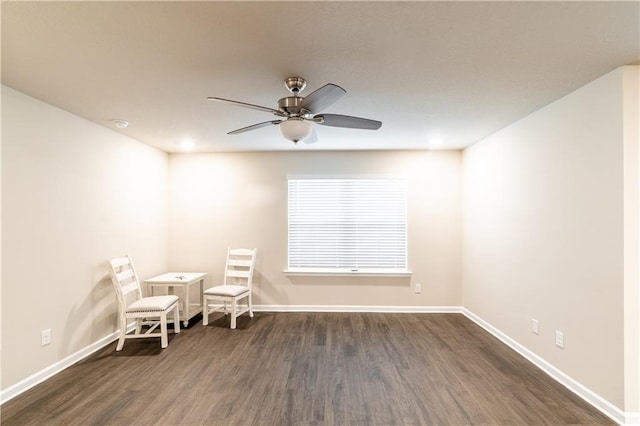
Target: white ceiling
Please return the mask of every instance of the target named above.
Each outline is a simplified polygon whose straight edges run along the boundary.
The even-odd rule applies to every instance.
[[[438,148],[458,149],[471,144],[619,66],[640,63],[640,4],[636,2],[479,2],[12,2],[2,1],[2,83],[99,124],[113,128],[111,119],[129,120],[129,127],[118,131],[168,152],[181,151],[177,143],[186,136],[194,139],[200,152],[266,150],[413,149]],[[288,95],[282,81],[289,76],[301,76],[309,82],[303,96],[331,81],[348,90],[345,96],[324,112],[352,115],[383,121],[379,131],[345,129],[317,126],[318,143],[297,145],[282,139],[276,126],[230,136],[227,131],[276,118],[268,113],[205,100],[207,96],[217,96],[275,108],[278,99]]]

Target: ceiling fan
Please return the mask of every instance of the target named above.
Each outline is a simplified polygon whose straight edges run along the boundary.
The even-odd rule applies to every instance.
[[[306,86],[306,81],[299,77],[289,77],[284,82],[285,86],[292,95],[279,99],[277,109],[216,97],[207,97],[208,100],[227,102],[235,105],[272,113],[281,119],[267,121],[234,130],[227,133],[233,135],[273,125],[278,125],[283,137],[296,143],[301,140],[307,143],[314,143],[317,139],[313,124],[335,127],[358,129],[377,130],[383,124],[379,121],[344,115],[319,113],[347,93],[342,87],[331,83],[325,85],[316,90],[305,97],[299,96]]]

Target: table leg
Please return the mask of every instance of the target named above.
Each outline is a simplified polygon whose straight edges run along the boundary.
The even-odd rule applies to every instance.
[[[206,313],[204,301],[204,279],[201,279],[200,282],[200,294],[199,298],[200,298],[201,305],[200,305],[203,316]]]
[[[190,285],[186,285],[184,286],[185,290],[185,296],[183,313],[184,317],[183,323],[185,328],[187,328],[189,321],[189,289]]]

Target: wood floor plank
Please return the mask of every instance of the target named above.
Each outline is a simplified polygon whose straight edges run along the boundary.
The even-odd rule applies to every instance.
[[[259,313],[252,319],[240,317],[235,331],[228,328],[230,319],[212,314],[209,326],[195,325],[170,338],[169,348],[161,350],[158,340],[128,340],[123,350],[116,353],[114,343],[3,405],[0,412],[3,425],[347,425],[550,425],[573,424],[612,425],[612,421],[462,315],[456,314],[313,313]]]

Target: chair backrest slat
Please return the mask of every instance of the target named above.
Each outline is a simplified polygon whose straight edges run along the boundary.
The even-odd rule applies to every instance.
[[[116,278],[121,284],[122,282],[134,277],[134,273],[132,269],[127,269],[123,271],[116,274]]]
[[[227,252],[227,258],[225,270],[224,284],[244,285],[250,288],[252,287],[252,281],[256,258],[257,249],[233,249],[229,248]]]
[[[228,253],[233,256],[235,255],[244,256],[249,256],[253,257],[255,254],[256,249],[245,249],[239,248],[241,249],[230,249],[229,248]]]
[[[244,270],[246,271],[229,269],[228,271],[227,269],[227,276],[229,277],[248,278],[249,278],[250,274],[250,271],[246,270]]]
[[[250,268],[252,264],[252,260],[234,259],[229,259],[228,266],[238,266]]]
[[[142,298],[142,294],[140,284],[132,261],[130,257],[128,255],[113,259],[108,262],[112,281],[121,309],[125,309],[133,300],[129,300],[128,295],[134,292],[134,300]]]
[[[117,268],[121,267],[130,263],[130,259],[127,257],[119,257],[121,258],[117,258],[110,260],[111,265],[115,268]]]
[[[139,287],[137,282],[132,282],[128,284],[127,285],[121,286],[121,288],[123,295],[127,295],[132,292],[137,291]]]

